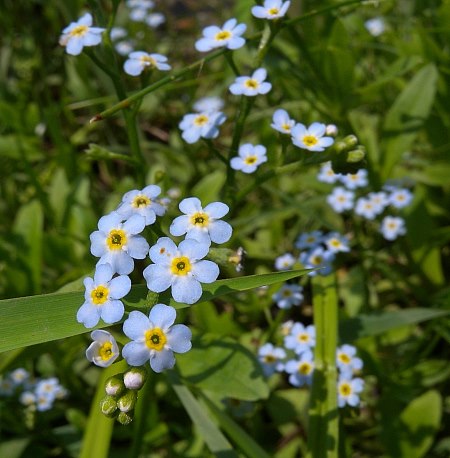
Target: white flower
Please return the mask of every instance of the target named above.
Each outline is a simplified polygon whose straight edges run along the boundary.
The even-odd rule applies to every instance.
[[[354,204],[354,193],[351,191],[349,191],[342,187],[335,187],[330,195],[328,195],[326,200],[333,209],[335,211],[338,213],[341,213],[352,208]]]
[[[352,174],[344,174],[340,175],[339,180],[343,183],[345,187],[352,190],[361,187],[367,186],[368,182],[367,174],[367,170],[363,169],[359,169],[356,173]]]
[[[266,343],[259,348],[258,353],[258,359],[260,362],[264,373],[267,377],[271,375],[277,371],[281,372],[284,368],[282,361],[286,356],[286,352],[281,347],[276,347],[270,343]]]
[[[220,111],[224,106],[224,101],[220,97],[214,96],[205,97],[201,98],[194,103],[193,108],[196,112],[207,112],[207,113]]]
[[[387,216],[382,220],[380,230],[384,238],[390,241],[395,240],[398,236],[403,235],[406,233],[405,221],[401,217]]]
[[[352,377],[354,372],[359,370],[363,368],[363,363],[361,359],[355,356],[356,354],[356,347],[346,344],[345,344],[337,348],[336,362],[341,374],[346,374],[350,378]]]
[[[124,71],[128,74],[132,76],[137,76],[141,74],[144,70],[153,69],[157,69],[163,71],[167,71],[171,69],[171,66],[167,62],[167,57],[160,54],[154,53],[150,54],[146,52],[140,51],[135,51],[130,53],[127,60],[124,63]]]
[[[233,169],[241,171],[245,173],[253,173],[257,168],[261,164],[267,161],[266,148],[262,145],[254,145],[247,143],[239,146],[238,156],[231,159],[230,164]]]
[[[413,198],[413,194],[407,189],[398,189],[394,188],[388,198],[389,204],[396,208],[400,209],[405,207],[409,205]]]
[[[341,175],[340,173],[336,173],[333,171],[331,162],[325,162],[321,167],[319,172],[317,176],[318,181],[331,184],[335,183],[340,179]]]
[[[145,217],[135,214],[122,224],[123,217],[116,212],[113,212],[100,218],[98,225],[99,230],[94,232],[90,235],[91,245],[91,253],[95,256],[100,258],[97,265],[109,263],[115,273],[128,275],[133,270],[134,266],[133,258],[138,259],[144,259],[148,252],[149,246],[146,240],[138,234],[143,231],[145,224]]]
[[[287,270],[291,268],[295,263],[296,262],[296,258],[290,253],[285,253],[275,259],[275,269],[278,270]]]
[[[334,143],[334,139],[331,137],[324,136],[326,132],[326,125],[318,122],[314,122],[307,128],[304,124],[298,123],[292,128],[291,135],[293,144],[297,147],[311,151],[324,151],[325,148],[330,146]]]
[[[348,239],[344,236],[336,232],[332,232],[324,238],[324,242],[328,250],[334,253],[341,252],[350,252],[349,243]]]
[[[114,272],[109,264],[102,264],[97,266],[93,279],[89,277],[84,279],[85,293],[85,302],[80,308],[77,313],[77,321],[84,324],[85,327],[90,328],[96,326],[101,318],[106,323],[111,324],[121,320],[124,313],[124,305],[119,299],[127,295],[131,288],[131,282],[128,276],[122,275],[112,278]]]
[[[350,406],[354,407],[358,405],[360,401],[359,394],[364,388],[364,381],[360,378],[356,378],[352,379],[346,375],[341,376],[338,382],[338,406],[343,407],[347,404]]]
[[[196,240],[188,239],[181,242],[178,247],[175,244],[169,237],[163,237],[158,240],[156,244],[150,248],[149,255],[154,264],[149,265],[143,272],[144,277],[150,290],[159,293],[171,287],[172,295],[175,301],[193,305],[201,296],[202,290],[200,283],[211,283],[215,281],[219,274],[219,268],[214,262],[207,260],[200,260],[207,255],[210,245],[197,242]]]
[[[364,23],[365,27],[371,35],[376,37],[384,33],[385,29],[385,23],[382,17],[377,17],[368,20]]]
[[[94,46],[100,44],[102,39],[101,34],[107,29],[96,27],[92,27],[92,18],[91,14],[87,13],[80,18],[79,18],[77,22],[73,22],[63,30],[59,42],[61,45],[66,47],[66,52],[71,55],[78,55],[81,53],[84,46]]]
[[[301,304],[304,298],[303,294],[303,290],[302,286],[294,284],[290,284],[286,283],[272,296],[272,300],[276,302],[277,306],[281,309],[289,309],[293,306],[297,306]]]
[[[304,352],[312,349],[315,345],[315,329],[314,325],[309,325],[306,327],[301,323],[295,323],[292,327],[289,335],[284,337],[284,344],[287,349],[292,349],[296,354],[300,354]]]
[[[251,76],[242,76],[236,77],[235,81],[229,88],[230,92],[235,95],[255,96],[259,94],[266,94],[271,90],[272,86],[271,84],[265,81],[267,76],[267,72],[264,68],[260,68],[255,70]]]
[[[309,385],[312,383],[312,379],[314,370],[314,359],[313,354],[311,350],[307,350],[303,352],[298,360],[292,360],[288,361],[285,365],[285,370],[289,375],[289,381],[293,386],[300,387],[304,385]]]
[[[389,200],[387,195],[385,192],[381,191],[382,192],[372,192],[368,194],[368,197],[373,204],[375,209],[376,214],[381,214],[386,207],[389,203]]]
[[[229,49],[237,49],[242,47],[245,43],[245,39],[240,36],[245,32],[247,26],[244,24],[237,24],[237,19],[233,18],[225,22],[222,28],[214,25],[206,27],[203,31],[203,37],[195,42],[195,46],[196,50],[202,52],[206,52],[219,47],[226,47]]]
[[[153,370],[158,373],[173,367],[175,363],[173,352],[180,353],[185,353],[191,349],[191,340],[192,334],[188,327],[182,324],[173,325],[176,317],[176,312],[173,307],[162,304],[156,304],[151,310],[148,317],[141,312],[135,311],[130,312],[128,319],[124,322],[123,329],[125,335],[133,340],[124,346],[122,353],[128,364],[134,366],[141,366],[150,360],[150,365]]]
[[[226,204],[219,202],[215,202],[208,204],[203,210],[200,199],[194,197],[190,197],[182,200],[179,205],[179,209],[184,215],[177,217],[172,223],[169,229],[170,233],[175,236],[180,236],[186,234],[186,239],[193,239],[199,242],[209,244],[212,242],[220,244],[226,242],[231,238],[232,232],[232,228],[228,223],[219,220],[229,212],[229,208]]]
[[[29,372],[23,368],[20,368],[13,370],[9,375],[10,378],[16,386],[22,384],[28,380],[30,376]]]
[[[273,117],[273,121],[271,125],[272,128],[282,133],[286,134],[290,134],[292,127],[296,124],[295,120],[291,119],[287,111],[283,109],[279,109],[274,112]]]
[[[179,124],[179,127],[182,131],[182,137],[187,143],[192,144],[198,141],[201,137],[208,139],[216,138],[219,134],[218,126],[224,123],[227,117],[221,112],[214,112],[204,111],[206,112],[186,114]]]
[[[161,192],[161,188],[156,185],[149,185],[141,190],[132,190],[125,193],[120,204],[117,209],[117,213],[123,217],[123,219],[127,219],[136,214],[140,215],[144,217],[146,226],[154,223],[156,219],[156,216],[163,216],[166,210],[163,205],[160,204],[157,198]]]
[[[109,332],[102,330],[95,330],[91,332],[91,338],[94,340],[86,350],[86,358],[99,367],[108,367],[116,360],[120,353],[115,339]]]
[[[355,210],[355,214],[362,216],[367,219],[372,220],[373,220],[378,213],[377,209],[374,203],[371,199],[363,197],[361,197],[356,201]]]
[[[290,1],[274,0],[265,0],[263,6],[255,6],[251,8],[252,15],[258,18],[271,20],[276,19],[283,17],[286,13],[290,5]]]

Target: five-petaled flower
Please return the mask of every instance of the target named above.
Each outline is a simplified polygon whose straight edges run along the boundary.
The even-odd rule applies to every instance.
[[[318,152],[322,151],[334,143],[334,139],[331,137],[324,136],[326,132],[326,124],[315,122],[308,127],[298,122],[291,130],[292,140],[293,144],[300,148]]]
[[[92,27],[92,14],[86,13],[75,22],[73,22],[63,30],[59,42],[61,45],[66,47],[66,53],[73,55],[78,55],[81,53],[84,46],[94,46],[100,44],[102,39],[101,34],[107,29],[96,27]]]
[[[216,138],[219,134],[218,126],[224,123],[227,117],[221,112],[217,112],[203,111],[205,112],[185,114],[178,127],[182,130],[182,137],[187,143],[192,144],[198,141],[201,137],[208,139]]]
[[[266,148],[262,145],[254,145],[247,143],[239,146],[238,156],[231,159],[230,164],[231,168],[241,171],[245,173],[253,173],[257,168],[261,164],[267,161]]]
[[[294,119],[291,119],[287,111],[283,109],[279,109],[274,112],[273,117],[273,121],[271,125],[272,128],[284,134],[290,134],[292,128],[296,123]]]
[[[290,1],[274,0],[265,0],[263,6],[258,5],[252,7],[251,11],[253,16],[258,18],[272,20],[281,18],[285,15],[290,5]]]
[[[84,324],[85,327],[90,328],[96,326],[100,319],[109,324],[117,322],[122,319],[124,312],[124,305],[119,299],[123,298],[131,290],[131,282],[128,276],[122,275],[112,278],[114,273],[113,270],[109,264],[102,264],[97,266],[93,279],[89,277],[84,279],[85,291],[85,302],[80,308],[77,313],[77,321]]]
[[[167,71],[171,69],[171,66],[167,62],[167,57],[163,55],[155,53],[150,54],[142,51],[134,51],[129,54],[128,59],[124,63],[124,71],[128,74],[132,76],[136,76],[140,75],[143,71],[147,70],[156,69],[163,71]]]
[[[202,290],[200,283],[211,283],[215,281],[219,274],[219,269],[216,263],[208,260],[201,260],[208,254],[209,248],[209,244],[201,243],[192,239],[188,239],[181,242],[178,247],[169,237],[163,237],[158,240],[156,244],[150,248],[149,257],[154,263],[145,268],[143,274],[146,280],[149,290],[156,292],[162,292],[171,287],[172,295],[175,301],[193,305],[201,296]]]
[[[173,367],[175,363],[175,358],[172,352],[181,353],[185,353],[191,349],[191,339],[192,335],[190,329],[186,326],[182,324],[173,325],[176,318],[176,313],[175,308],[162,304],[156,304],[151,310],[148,316],[139,311],[132,311],[123,325],[124,334],[132,340],[123,347],[122,354],[130,366],[143,366],[148,360],[152,369],[158,373]]]
[[[245,32],[247,26],[243,23],[237,24],[237,19],[233,18],[225,22],[222,28],[214,25],[206,27],[203,31],[203,37],[196,41],[195,46],[196,50],[202,52],[207,52],[220,47],[225,47],[232,50],[240,48],[245,44],[245,39],[240,36]]]
[[[251,76],[242,76],[236,77],[235,81],[230,85],[229,89],[232,94],[236,95],[255,96],[259,94],[266,94],[270,91],[272,87],[271,83],[265,81],[267,75],[267,71],[263,68],[257,68]]]
[[[93,330],[90,337],[94,340],[86,350],[86,358],[97,366],[104,367],[108,367],[116,360],[120,353],[115,338],[108,332],[104,330]]]

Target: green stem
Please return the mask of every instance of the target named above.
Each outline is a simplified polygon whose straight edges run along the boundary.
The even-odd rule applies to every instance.
[[[236,76],[239,77],[240,75],[239,69],[237,67],[234,61],[232,53],[228,52],[227,51],[224,55],[224,56],[230,67],[233,71]]]

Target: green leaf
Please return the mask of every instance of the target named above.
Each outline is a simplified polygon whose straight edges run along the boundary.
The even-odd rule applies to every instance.
[[[84,292],[72,292],[56,293],[18,298],[1,300],[2,318],[0,322],[0,352],[40,343],[64,338],[89,332],[84,326],[76,322],[76,315],[78,308],[84,303]],[[203,284],[203,293],[199,302],[208,301],[220,296],[289,280],[306,274],[309,270],[293,270],[289,271],[219,280],[211,284]],[[148,289],[145,285],[135,285],[123,302],[130,307],[137,308],[145,307]],[[178,308],[187,307],[187,305],[174,302],[166,292],[164,302],[164,295],[161,295],[161,301]]]
[[[401,456],[409,458],[421,458],[426,454],[433,442],[436,434],[439,429],[442,413],[442,397],[436,390],[430,390],[412,401],[403,411],[400,416],[399,436],[398,437],[400,448],[402,452]]]
[[[363,337],[378,335],[397,327],[418,323],[424,321],[449,315],[450,311],[424,308],[413,308],[403,310],[393,311],[370,315],[362,315],[341,322],[339,333],[340,337],[343,342],[350,342]]]
[[[176,358],[180,373],[186,382],[226,397],[250,401],[267,398],[269,394],[269,390],[264,378],[260,367],[254,355],[247,349],[232,339],[228,338],[217,339],[213,336],[202,336],[200,340],[195,340],[193,347],[189,352]]]
[[[410,148],[419,130],[423,125],[429,115],[435,96],[438,76],[438,72],[434,64],[428,64],[417,73],[407,85],[394,102],[386,116],[384,126],[383,138],[386,138],[384,150],[384,154],[381,159],[383,165],[382,172],[383,183],[389,177],[392,169],[400,159],[404,152]]]
[[[19,438],[6,441],[0,444],[0,457],[16,458],[20,458],[27,447],[31,440],[31,436],[26,438]]]
[[[218,199],[219,194],[225,182],[226,176],[222,171],[215,171],[206,175],[195,185],[191,191],[191,195],[197,196],[202,201],[204,205],[208,204]]]

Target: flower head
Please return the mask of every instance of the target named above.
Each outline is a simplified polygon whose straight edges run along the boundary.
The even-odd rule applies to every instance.
[[[326,132],[326,125],[318,122],[315,122],[308,127],[298,122],[292,129],[291,134],[293,144],[300,148],[319,152],[330,146],[334,143],[334,139],[332,137],[324,136]]]
[[[320,270],[315,270],[308,273],[309,276],[323,275],[327,275],[331,272],[332,268],[332,262],[335,256],[333,252],[326,250],[323,247],[319,246],[310,251],[301,253],[300,258],[300,262],[308,269],[318,269]]]
[[[229,208],[226,204],[219,202],[215,202],[208,204],[203,210],[200,199],[194,197],[190,197],[182,200],[179,205],[179,208],[184,215],[175,218],[170,227],[170,233],[175,236],[180,236],[186,234],[186,239],[193,239],[199,242],[209,244],[213,242],[218,244],[227,242],[230,238],[232,234],[232,228],[228,223],[219,220],[229,212]]]
[[[128,276],[122,275],[112,278],[114,272],[109,264],[102,264],[97,266],[93,279],[89,277],[84,279],[85,291],[85,302],[80,308],[77,313],[77,321],[84,324],[85,327],[90,328],[96,326],[101,317],[105,323],[111,324],[121,320],[124,313],[124,305],[119,299],[127,295],[131,288],[131,282]]]
[[[285,270],[292,268],[296,261],[296,258],[290,253],[285,253],[275,259],[275,269],[280,271]]]
[[[353,379],[347,374],[341,376],[338,382],[338,406],[343,407],[348,404],[350,406],[354,407],[358,405],[360,401],[359,394],[364,388],[364,381],[360,378],[355,378]]]
[[[258,360],[260,361],[263,371],[266,376],[272,375],[275,371],[282,371],[284,367],[282,361],[286,356],[286,352],[281,347],[276,347],[270,343],[266,343],[259,348],[258,353]]]
[[[289,378],[289,382],[294,386],[299,387],[311,384],[314,370],[314,359],[313,352],[308,349],[302,353],[299,359],[293,360],[288,361],[285,365],[285,371],[290,374]]]
[[[150,54],[146,52],[140,51],[134,51],[129,54],[128,59],[124,63],[124,71],[128,74],[132,76],[136,76],[140,75],[143,71],[151,69],[157,69],[163,71],[167,71],[171,69],[171,66],[167,62],[167,57],[156,53]]]
[[[182,324],[173,325],[176,317],[176,311],[173,307],[162,304],[156,304],[151,310],[148,317],[141,312],[137,311],[130,312],[129,316],[123,325],[123,330],[126,336],[133,340],[127,343],[122,350],[122,355],[131,366],[141,366],[150,360],[150,365],[153,370],[158,373],[173,367],[175,363],[173,352],[180,353],[185,353],[191,349],[191,340],[192,334],[188,327]]]
[[[305,327],[302,323],[296,322],[292,327],[289,334],[284,338],[284,344],[287,349],[292,349],[296,354],[300,354],[304,352],[312,349],[315,345],[315,329],[314,325],[309,325]]]
[[[336,232],[332,232],[325,237],[324,242],[328,250],[334,253],[341,252],[346,252],[350,251],[349,244],[348,238]]]
[[[172,295],[175,301],[193,305],[201,296],[202,290],[200,283],[211,283],[215,281],[219,274],[219,269],[216,263],[208,260],[202,260],[207,254],[209,250],[209,245],[192,239],[188,239],[181,242],[178,247],[175,244],[169,237],[163,237],[158,240],[156,244],[150,248],[149,255],[154,264],[149,265],[143,272],[144,277],[150,290],[156,292],[161,292],[171,287]]]
[[[395,240],[398,236],[406,234],[405,221],[401,217],[387,216],[382,220],[380,231],[385,239],[390,241]]]
[[[365,22],[365,27],[372,36],[376,37],[384,33],[386,27],[385,24],[384,19],[380,17],[376,17],[371,19],[370,19]]]
[[[61,45],[66,47],[66,52],[71,55],[78,55],[81,53],[84,46],[94,46],[99,44],[102,39],[101,34],[107,29],[96,27],[92,27],[92,22],[93,20],[91,14],[87,13],[75,22],[73,22],[63,30],[59,41]]]
[[[291,119],[287,111],[283,109],[279,109],[274,112],[273,117],[273,121],[271,125],[272,128],[282,133],[286,134],[290,134],[292,127],[296,124],[295,120]]]
[[[137,214],[130,217],[127,221],[123,222],[123,217],[115,211],[99,219],[98,226],[99,230],[94,232],[90,235],[91,245],[91,253],[95,256],[100,258],[97,265],[109,263],[115,273],[128,275],[134,269],[134,263],[133,259],[144,259],[148,252],[149,246],[146,240],[142,236],[138,235],[145,227],[145,218]]]
[[[388,198],[389,204],[396,208],[400,209],[405,207],[409,205],[413,198],[413,194],[407,189],[402,189],[394,188]]]
[[[356,356],[356,347],[346,344],[345,344],[337,348],[336,362],[341,374],[345,374],[351,378],[354,372],[359,370],[363,368],[363,363],[361,359]]]
[[[201,137],[208,139],[216,138],[219,134],[218,126],[224,123],[227,117],[221,112],[215,112],[203,111],[205,112],[186,114],[179,124],[179,127],[182,131],[182,137],[187,143],[192,144],[198,141]]]
[[[161,188],[156,185],[150,185],[141,190],[132,190],[125,193],[119,206],[116,211],[120,215],[126,220],[135,214],[142,215],[145,219],[145,225],[150,225],[154,223],[156,219],[156,216],[163,216],[166,210],[163,205],[160,204],[158,198],[161,192]]]
[[[272,20],[281,18],[285,15],[290,5],[290,1],[274,0],[265,0],[263,6],[259,6],[259,5],[252,7],[251,11],[253,16],[257,18]]]
[[[352,174],[351,173],[347,174],[341,174],[339,178],[344,185],[347,189],[355,189],[361,187],[367,186],[368,182],[367,175],[367,170],[363,169],[359,169],[356,173]]]
[[[302,286],[294,284],[290,284],[286,283],[272,296],[273,301],[275,301],[277,305],[280,309],[289,309],[293,306],[297,306],[301,304],[304,298],[303,294],[303,290]]]
[[[252,173],[256,170],[259,165],[267,161],[266,148],[262,145],[254,145],[247,143],[239,146],[238,156],[232,158],[230,162],[231,168],[241,171],[245,173]]]
[[[196,50],[202,52],[207,52],[220,47],[225,47],[232,50],[240,48],[245,44],[245,39],[240,36],[245,32],[247,26],[244,24],[237,24],[237,19],[233,18],[225,22],[222,28],[214,25],[206,27],[203,31],[203,37],[195,42],[195,46]]]
[[[331,194],[327,196],[327,200],[328,204],[332,207],[335,212],[340,213],[344,212],[346,210],[352,209],[354,204],[354,193],[340,186],[334,188]]]
[[[306,232],[301,234],[297,239],[294,245],[301,250],[304,249],[309,249],[314,248],[322,243],[324,239],[324,235],[322,231],[314,230],[316,231]]]
[[[332,168],[331,162],[325,162],[321,167],[319,172],[317,176],[318,181],[326,183],[334,184],[335,183],[340,179],[341,175],[340,173],[335,173]]]
[[[260,68],[255,70],[251,76],[240,76],[236,78],[234,82],[229,88],[230,92],[235,95],[255,96],[258,94],[266,94],[271,90],[272,86],[271,84],[265,81],[267,76],[267,72],[264,68]]]
[[[193,107],[196,112],[217,112],[221,110],[224,106],[224,101],[220,97],[214,96],[207,97],[203,97],[198,100],[194,103]]]
[[[86,358],[99,367],[108,367],[116,360],[120,353],[115,339],[109,332],[102,330],[95,330],[91,332],[91,337],[93,341],[87,349],[86,352]]]

